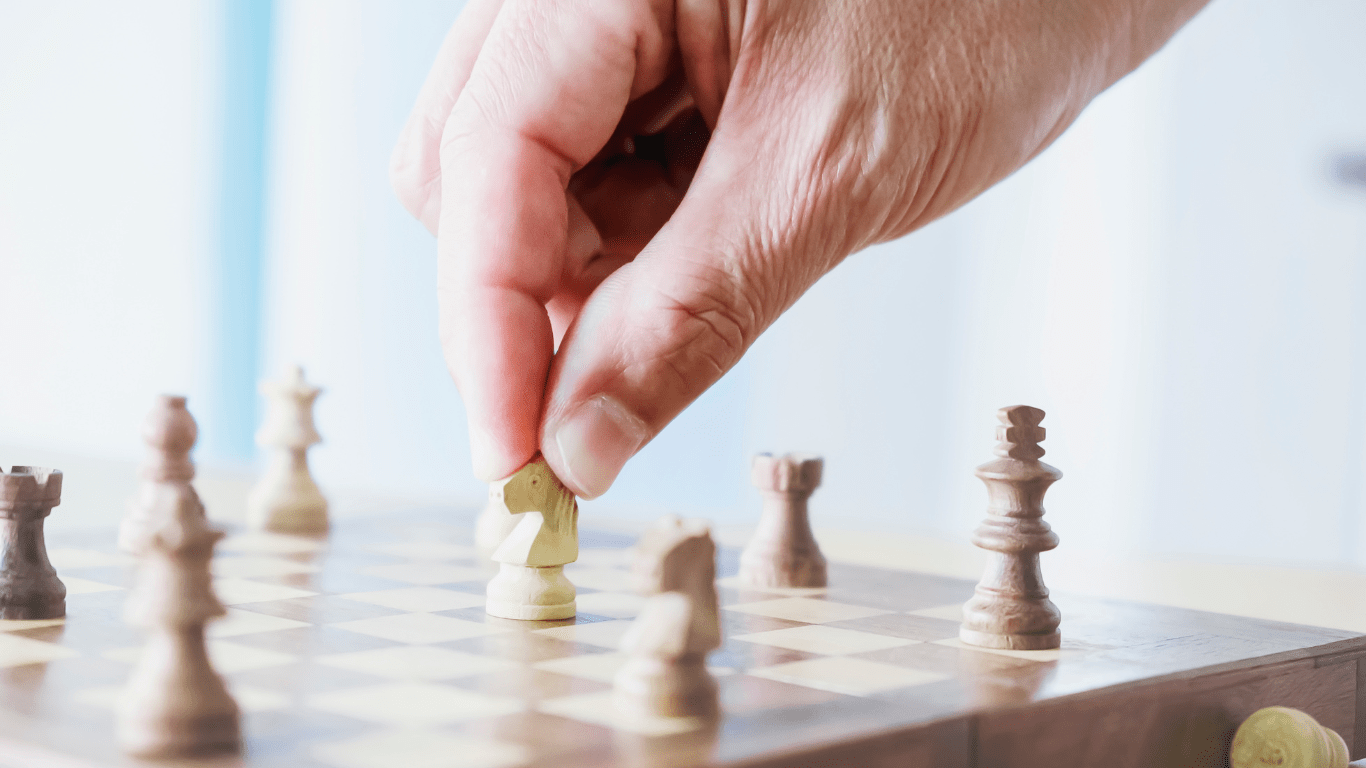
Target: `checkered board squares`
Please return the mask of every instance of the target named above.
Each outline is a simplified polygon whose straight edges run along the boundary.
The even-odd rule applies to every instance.
[[[449,510],[415,510],[340,522],[326,539],[237,532],[222,542],[214,564],[216,590],[228,614],[208,627],[210,656],[244,709],[245,768],[507,768],[615,765],[688,764],[709,759],[720,765],[855,741],[889,727],[912,728],[974,707],[979,690],[1009,689],[1039,698],[1172,670],[1140,668],[1113,639],[1122,635],[1142,644],[1206,641],[1190,648],[1211,664],[1233,660],[1210,652],[1223,638],[1247,631],[1240,651],[1275,652],[1311,642],[1304,633],[1284,629],[1269,646],[1263,634],[1224,622],[1203,636],[1184,612],[1093,610],[1058,598],[1065,616],[1085,616],[1059,652],[1001,652],[966,647],[957,641],[959,607],[972,593],[973,583],[831,563],[829,589],[754,589],[735,579],[736,552],[724,549],[719,559],[724,644],[707,659],[720,688],[724,719],[712,725],[621,710],[613,701],[612,680],[626,659],[619,646],[645,601],[631,590],[632,536],[584,529],[579,561],[565,570],[579,587],[577,617],[560,622],[514,622],[485,616],[484,583],[495,571],[472,546],[472,518]],[[129,567],[110,532],[49,542],[70,593],[66,620],[0,623],[0,747],[21,742],[87,766],[118,764],[111,707],[138,656],[142,634],[122,621]],[[1096,671],[1108,653],[1123,661]]]

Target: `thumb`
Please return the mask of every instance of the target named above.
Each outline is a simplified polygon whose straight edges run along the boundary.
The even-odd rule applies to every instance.
[[[774,210],[792,211],[769,180],[786,175],[759,166],[765,157],[783,156],[782,152],[726,151],[726,139],[718,130],[684,200],[646,248],[597,287],[571,326],[552,364],[540,440],[542,453],[561,479],[579,496],[592,499],[607,491],[626,462],[695,399],[733,367],[759,335],[834,262],[816,249],[799,248],[788,221],[775,221]]]

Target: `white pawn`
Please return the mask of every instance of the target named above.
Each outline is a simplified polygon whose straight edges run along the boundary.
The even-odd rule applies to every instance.
[[[615,703],[623,714],[644,714],[665,717],[712,717],[718,712],[718,686],[705,664],[707,654],[721,645],[717,591],[715,587],[715,545],[705,522],[667,516],[650,528],[640,541],[633,571],[648,601],[622,639],[621,647],[630,657],[614,678]]]
[[[214,594],[209,565],[215,544],[224,534],[211,527],[192,488],[186,482],[166,484],[160,491],[144,497],[136,519],[121,532],[124,547],[140,555],[135,584],[127,599],[126,614],[130,623],[149,628],[149,638],[119,700],[117,734],[125,751],[141,757],[170,758],[237,750],[240,745],[239,709],[208,660],[204,629],[208,620],[223,615],[224,609]],[[174,434],[185,437],[184,398],[164,398],[149,424],[172,425]],[[187,473],[181,465],[178,474]]]
[[[499,565],[499,571],[487,585],[486,613],[494,617],[523,620],[554,620],[572,618],[576,613],[576,589],[563,574],[563,565],[576,561],[578,554],[578,509],[575,497],[558,479],[540,455],[508,478],[494,485],[491,491],[490,504],[498,503],[516,523],[491,556]]]
[[[271,449],[265,473],[249,495],[247,503],[247,523],[253,528],[285,533],[320,534],[329,529],[328,505],[310,473],[307,461],[307,449],[322,440],[314,425],[312,408],[321,388],[306,384],[302,368],[294,366],[285,382],[262,382],[258,390],[267,398],[266,418],[255,438],[259,446]]]

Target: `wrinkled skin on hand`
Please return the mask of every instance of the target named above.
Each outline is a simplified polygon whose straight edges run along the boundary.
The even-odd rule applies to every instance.
[[[393,157],[392,178],[401,201],[438,236],[441,343],[468,410],[476,474],[487,481],[510,475],[540,450],[567,487],[590,499],[606,491],[627,459],[737,362],[758,335],[825,273],[863,246],[900,237],[957,208],[1028,161],[1057,138],[1093,97],[1154,53],[1204,2],[1196,0],[471,0],[445,42]]]

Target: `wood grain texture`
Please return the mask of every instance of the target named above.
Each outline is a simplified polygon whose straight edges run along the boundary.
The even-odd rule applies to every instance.
[[[1289,706],[1309,713],[1327,728],[1352,727],[1355,719],[1356,673],[1351,664],[1315,667],[1310,659],[1205,677],[1183,676],[1151,684],[1087,695],[1020,710],[983,715],[979,720],[980,768],[1038,768],[1065,765],[1081,768],[1179,768],[1184,766],[1218,768],[1226,765],[1229,745],[1239,724],[1255,711],[1267,706]]]
[[[988,488],[988,518],[973,532],[972,543],[989,552],[986,570],[972,597],[964,607],[960,637],[965,643],[988,648],[1024,650],[1045,650],[1059,647],[1061,615],[1045,587],[1038,554],[1055,548],[1060,540],[1043,518],[1043,498],[1049,487],[1063,476],[1059,470],[1038,460],[1046,452],[1039,444],[1047,434],[1040,424],[1045,414],[1041,409],[1019,405],[999,409],[995,453],[999,458],[976,468],[975,474]]]

